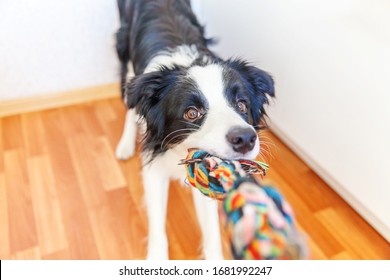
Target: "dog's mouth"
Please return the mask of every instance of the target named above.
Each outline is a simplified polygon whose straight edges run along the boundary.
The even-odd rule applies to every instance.
[[[207,152],[203,150],[195,149],[189,149],[188,152],[187,157],[179,162],[179,165],[193,166],[197,164],[203,165],[204,168],[200,167],[203,171],[206,167],[210,169],[210,171],[215,170],[216,166],[221,165],[221,164],[226,167],[226,163],[231,167],[236,168],[239,166],[248,174],[260,174],[265,177],[266,171],[269,167],[266,163],[257,160],[241,159],[226,159],[218,157],[219,156],[212,155]],[[193,171],[189,173],[193,175]]]
[[[187,150],[189,151],[189,152],[193,150],[202,150],[206,152],[207,152],[208,156],[213,156],[226,160],[253,160],[257,157],[258,153],[254,154],[252,150],[245,153],[244,154],[233,151],[230,151],[226,153],[220,153],[211,149],[205,149],[191,148]]]

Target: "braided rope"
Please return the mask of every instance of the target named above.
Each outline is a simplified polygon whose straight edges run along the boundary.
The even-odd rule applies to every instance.
[[[207,152],[200,150],[190,149],[187,158],[179,163],[186,165],[187,178],[189,184],[197,188],[205,195],[218,200],[223,200],[226,196],[227,192],[232,188],[235,181],[239,178],[245,176],[248,174],[261,174],[262,176],[266,175],[266,171],[268,165],[259,161],[245,160],[224,160],[214,156],[210,156]]]
[[[235,259],[300,259],[305,257],[305,249],[301,237],[295,229],[293,212],[290,206],[275,188],[268,186],[262,186],[252,177],[247,174],[256,174],[265,175],[268,165],[258,161],[244,160],[225,160],[210,155],[204,151],[191,149],[186,159],[181,162],[186,168],[188,183],[199,190],[208,197],[222,201],[225,223],[231,246],[231,250]]]

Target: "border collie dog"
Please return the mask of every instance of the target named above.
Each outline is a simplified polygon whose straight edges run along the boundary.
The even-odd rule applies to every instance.
[[[254,159],[260,151],[260,142],[257,131],[262,128],[261,124],[265,113],[263,106],[268,103],[268,98],[274,96],[274,83],[270,75],[242,60],[237,59],[223,60],[208,49],[209,40],[205,38],[203,29],[191,9],[190,0],[118,0],[121,23],[117,36],[117,51],[121,64],[123,89],[122,93],[123,99],[128,108],[123,134],[117,147],[116,154],[118,159],[127,159],[134,154],[138,123],[143,134],[143,167],[142,171],[146,208],[148,219],[148,259],[168,259],[168,245],[165,227],[169,182],[171,178],[185,181],[185,168],[177,163],[186,157],[189,148],[199,148],[219,157],[229,159]],[[223,259],[219,225],[217,203],[203,196],[196,189],[193,194],[196,211],[203,236],[203,250],[205,259]],[[130,66],[134,69],[135,77],[126,77]]]

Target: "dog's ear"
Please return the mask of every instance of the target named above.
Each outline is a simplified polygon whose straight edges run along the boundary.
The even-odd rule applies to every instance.
[[[252,121],[256,124],[263,120],[266,115],[264,104],[269,104],[269,98],[275,97],[275,92],[274,83],[273,79],[270,74],[258,68],[253,66],[242,60],[238,59],[228,61],[228,65],[237,71],[245,85],[251,100],[251,106],[252,108],[251,113]]]
[[[166,119],[167,117],[166,110],[171,110],[173,109],[165,105],[169,100],[170,93],[174,93],[174,89],[180,77],[181,70],[177,66],[169,68],[161,67],[158,71],[137,75],[128,82],[125,89],[125,102],[129,109],[135,109],[138,115],[145,121],[146,127],[143,149],[145,150],[152,151],[152,158],[161,150],[161,142],[165,133]]]
[[[248,76],[250,80],[250,81],[254,87],[257,94],[262,94],[267,95],[270,97],[275,97],[275,94],[274,81],[271,75],[264,71],[256,67],[252,66],[247,66]]]
[[[157,71],[158,72],[153,72],[136,76],[129,80],[126,85],[125,92],[125,103],[129,109],[136,109],[137,113],[144,116],[145,114],[152,105],[158,101],[158,95],[161,82],[161,73]]]
[[[161,71],[157,71],[138,75],[133,78],[126,84],[125,93],[125,102],[128,108],[135,108],[138,114],[145,117],[152,107],[158,104],[163,97],[174,83],[177,78],[178,69],[161,69]]]
[[[275,97],[274,80],[270,74],[258,68],[253,66],[242,60],[238,59],[233,59],[228,61],[228,64],[234,69],[239,72],[242,78],[248,82],[254,94],[258,95],[258,97],[262,98],[263,103],[268,103],[268,99],[265,97]]]

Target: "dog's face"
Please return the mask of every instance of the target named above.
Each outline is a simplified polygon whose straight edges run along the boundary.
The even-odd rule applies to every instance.
[[[274,84],[270,75],[263,71],[238,60],[234,60],[201,66],[163,68],[159,71],[143,74],[135,77],[128,83],[126,91],[127,105],[131,108],[136,108],[137,112],[146,122],[146,133],[144,141],[144,149],[151,152],[153,157],[180,144],[184,148],[199,148],[219,157],[231,159],[246,158],[255,158],[260,151],[260,143],[257,133],[264,113],[264,105],[268,103],[268,97],[274,97]]]

